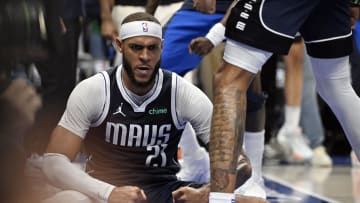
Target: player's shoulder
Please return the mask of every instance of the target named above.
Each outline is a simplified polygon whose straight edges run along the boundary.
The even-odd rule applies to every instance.
[[[168,76],[168,77],[172,77],[172,79],[179,80],[179,81],[183,82],[184,78],[183,77],[179,75],[175,72],[165,69],[160,69],[165,77]]]
[[[81,81],[77,84],[74,90],[74,91],[79,92],[79,91],[84,93],[81,94],[83,94],[86,92],[90,94],[95,94],[99,92],[103,92],[107,87],[106,86],[108,79],[109,78],[107,74],[103,72],[100,72]]]
[[[101,84],[104,84],[109,76],[107,72],[106,71],[102,71],[102,72],[97,73],[83,80],[79,83],[79,85],[81,84],[90,86],[94,86],[96,87]]]

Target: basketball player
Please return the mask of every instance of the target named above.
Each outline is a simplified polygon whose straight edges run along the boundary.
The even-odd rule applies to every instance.
[[[176,157],[180,136],[186,124],[190,123],[198,137],[204,144],[208,143],[212,109],[212,104],[205,94],[199,89],[175,74],[159,68],[162,45],[162,29],[158,20],[149,14],[143,13],[134,13],[125,18],[121,27],[120,36],[116,38],[116,43],[123,56],[123,65],[95,75],[83,81],[73,90],[62,118],[53,132],[46,153],[43,158],[43,171],[52,184],[64,190],[46,201],[54,202],[68,198],[81,201],[108,202],[173,202],[172,192],[181,186],[189,186],[191,182],[177,180],[176,173],[180,170]],[[87,164],[87,173],[75,167],[71,164],[83,144],[89,156],[89,160]]]
[[[159,20],[162,25],[165,25],[174,13],[176,11],[182,6],[184,0],[135,0],[99,0],[100,4],[101,30],[102,36],[111,40],[118,35],[119,30],[122,22],[125,17],[130,14],[136,12],[146,12],[155,16]],[[122,59],[121,55],[117,52],[114,63],[116,64],[120,64]]]
[[[259,73],[250,85],[248,89],[246,120],[244,138],[242,147],[247,157],[249,158],[252,172],[250,178],[243,184],[237,183],[235,193],[238,194],[248,196],[255,196],[261,198],[266,199],[266,192],[262,175],[262,163],[264,148],[265,128],[265,98],[266,98],[262,92],[260,75]],[[225,29],[224,25],[226,21],[225,20],[230,13],[229,9],[225,15],[224,20],[214,25],[204,37],[198,37],[191,40],[189,47],[190,52],[194,53],[200,56],[204,56],[210,52],[212,48],[218,45],[225,40]],[[234,6],[234,3],[230,5],[230,7]],[[163,56],[167,56],[164,53]]]
[[[214,95],[215,99],[210,147],[211,173],[211,185],[210,202],[214,202],[211,198],[230,197],[235,185],[236,161],[242,143],[237,141],[242,139],[245,118],[246,104],[246,93],[248,86],[267,59],[274,53],[286,55],[296,33],[299,30],[305,41],[308,53],[311,57],[311,61],[319,95],[327,102],[340,122],[350,143],[358,156],[360,155],[360,130],[357,126],[360,115],[354,112],[360,111],[360,101],[351,87],[349,69],[349,60],[348,56],[351,52],[352,39],[349,2],[341,0],[329,1],[263,0],[238,1],[227,20],[225,34],[228,39],[226,43],[224,57],[225,62],[215,75]],[[234,156],[223,156],[223,154],[234,154]]]

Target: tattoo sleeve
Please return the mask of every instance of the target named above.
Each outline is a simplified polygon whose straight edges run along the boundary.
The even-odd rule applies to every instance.
[[[222,86],[222,88],[216,88],[214,95],[214,108],[211,132],[210,144],[209,148],[210,152],[211,180],[211,191],[222,192],[233,192],[235,188],[237,163],[238,157],[242,148],[244,127],[246,112],[246,92],[242,94],[237,87],[229,85],[230,86]]]

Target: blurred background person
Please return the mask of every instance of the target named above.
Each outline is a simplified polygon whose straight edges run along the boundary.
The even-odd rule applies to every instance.
[[[84,13],[82,0],[57,0],[57,7],[52,12],[59,13],[63,27],[63,29],[58,33],[51,33],[48,37],[52,40],[58,41],[63,48],[57,52],[49,52],[47,59],[45,60],[36,61],[35,65],[40,75],[41,83],[39,89],[43,102],[43,107],[36,118],[34,125],[26,139],[26,148],[29,153],[42,153],[45,149],[46,144],[53,128],[55,127],[61,116],[65,108],[67,99],[71,91],[74,87],[76,83],[76,78],[78,57],[78,42],[81,29],[81,24]]]
[[[0,92],[0,162],[2,163],[0,169],[0,202],[14,203],[17,202],[26,202],[25,199],[30,202],[28,193],[26,193],[26,182],[24,176],[24,168],[26,156],[23,146],[23,138],[26,132],[31,126],[35,119],[35,115],[41,106],[41,99],[33,86],[23,79],[17,79],[9,81],[3,78],[0,81],[1,94]]]
[[[306,142],[305,138],[303,136],[302,131],[299,125],[300,120],[301,106],[301,101],[303,86],[303,49],[304,45],[300,36],[297,36],[290,48],[288,55],[283,57],[285,68],[284,101],[284,122],[279,130],[278,135],[277,133],[276,138],[284,154],[286,162],[295,162],[302,163],[311,160],[312,156],[312,151]]]

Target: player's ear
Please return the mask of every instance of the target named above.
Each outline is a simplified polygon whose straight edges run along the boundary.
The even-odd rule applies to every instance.
[[[161,39],[161,49],[163,49],[164,39]]]
[[[122,44],[123,46],[121,39],[119,37],[115,37],[115,39],[116,47],[117,51],[122,52]]]

